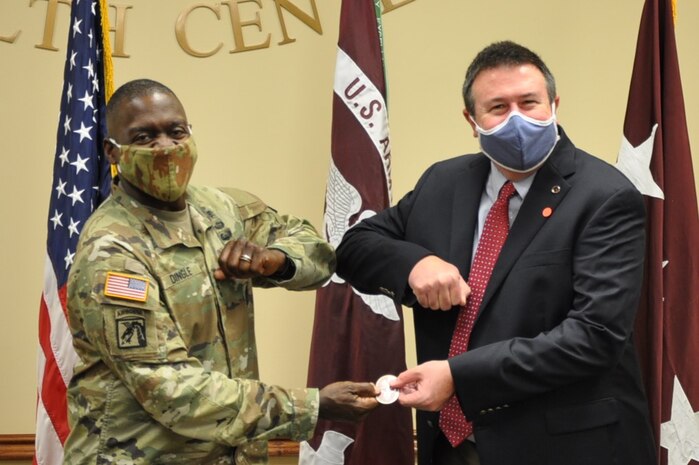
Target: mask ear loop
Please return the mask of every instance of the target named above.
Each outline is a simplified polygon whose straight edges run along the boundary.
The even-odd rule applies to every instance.
[[[122,145],[117,143],[113,138],[107,138],[107,141],[111,143],[112,145],[121,150],[122,146]]]
[[[120,172],[120,169],[117,163],[114,163],[110,164],[110,172],[113,180]],[[113,145],[115,147],[120,150],[121,150],[122,146],[116,142],[113,138],[109,137],[111,138],[107,138],[107,141]]]

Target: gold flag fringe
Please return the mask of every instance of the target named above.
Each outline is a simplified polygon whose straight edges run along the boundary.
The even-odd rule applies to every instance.
[[[677,18],[677,0],[672,0],[671,3],[671,7],[673,19],[673,24],[676,24]]]
[[[102,35],[101,40],[102,44],[103,62],[103,69],[105,92],[105,103],[107,103],[111,97],[114,91],[114,82],[113,71],[112,52],[110,40],[110,30],[108,8],[106,0],[100,0],[99,3]],[[113,178],[118,174],[116,166],[115,164],[110,165],[112,178]]]

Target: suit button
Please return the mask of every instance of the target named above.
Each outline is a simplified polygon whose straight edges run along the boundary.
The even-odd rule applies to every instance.
[[[486,410],[482,410],[478,413],[481,415],[485,415],[487,413]]]
[[[430,419],[429,421],[428,419],[427,424],[430,428],[433,428],[434,426],[432,421]]]

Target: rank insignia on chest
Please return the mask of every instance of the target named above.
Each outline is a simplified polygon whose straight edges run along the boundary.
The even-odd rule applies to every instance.
[[[113,272],[108,272],[105,283],[104,294],[106,296],[134,301],[145,302],[147,299],[149,280],[143,276],[131,275]]]

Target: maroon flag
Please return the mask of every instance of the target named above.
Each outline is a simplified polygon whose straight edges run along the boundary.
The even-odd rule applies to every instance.
[[[345,231],[358,221],[390,206],[390,144],[385,96],[386,92],[383,61],[379,2],[374,0],[344,0],[342,4],[333,100],[332,154],[327,185],[324,224],[327,238],[334,246],[338,245]],[[350,380],[376,382],[383,374],[398,374],[405,369],[404,339],[401,307],[385,296],[361,294],[335,274],[327,285],[317,292],[315,316],[308,377],[309,386],[321,387],[333,381]],[[324,432],[331,429],[355,440],[345,451],[345,463],[357,465],[414,465],[412,417],[410,411],[396,404],[380,406],[358,425],[320,421],[312,446],[318,449]]]
[[[674,465],[699,463],[699,334],[699,217],[675,38],[672,0],[646,0],[641,21],[618,166],[646,196],[646,205],[648,213],[645,280],[636,325],[636,337],[652,422],[659,447],[659,463]]]

